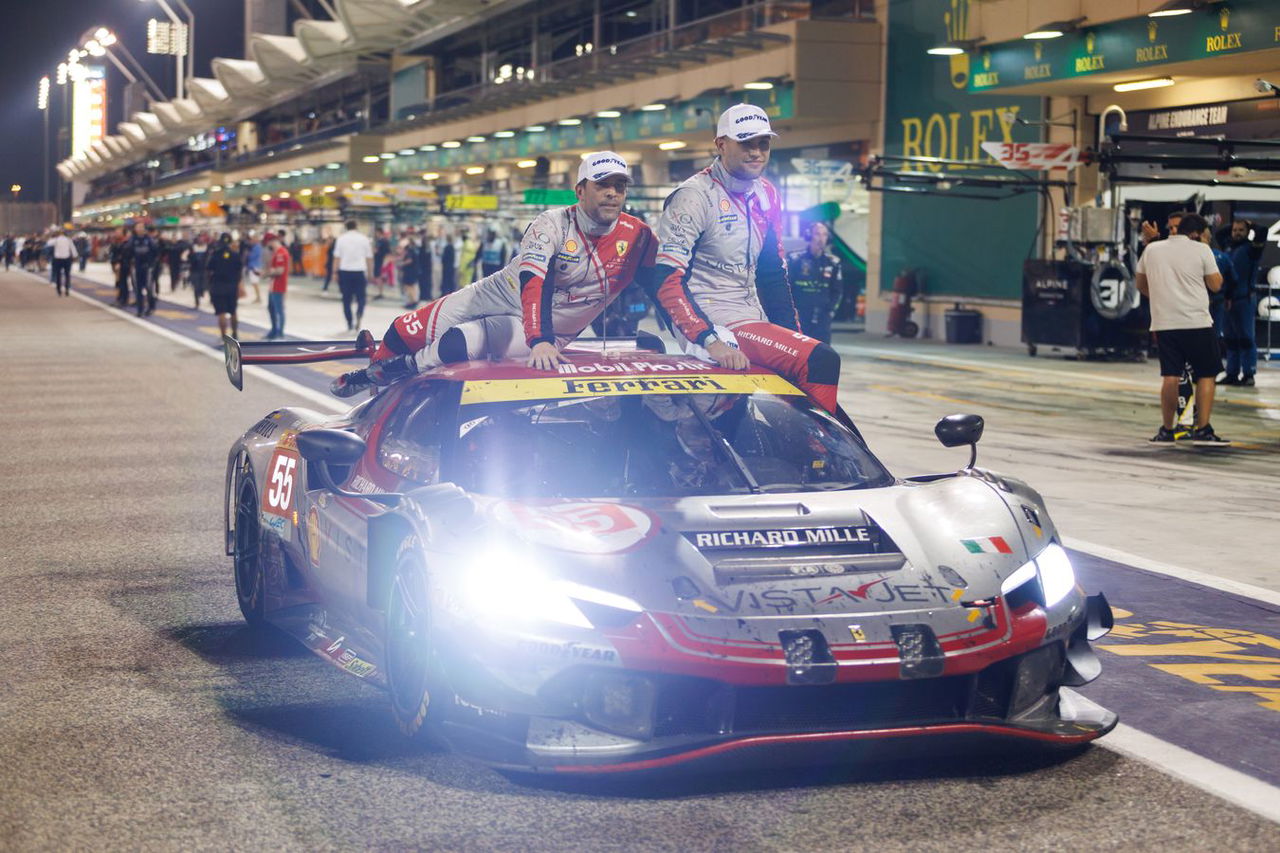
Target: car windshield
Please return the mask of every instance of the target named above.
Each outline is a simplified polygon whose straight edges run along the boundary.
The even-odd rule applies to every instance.
[[[625,395],[477,403],[460,406],[456,444],[449,456],[447,477],[468,491],[507,497],[670,497],[761,492],[797,492],[863,488],[886,485],[892,478],[857,435],[804,397],[757,392],[736,394]]]

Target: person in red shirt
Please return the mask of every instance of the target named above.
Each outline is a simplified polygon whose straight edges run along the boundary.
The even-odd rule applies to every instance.
[[[275,234],[268,233],[265,237],[264,242],[269,258],[267,266],[267,276],[270,282],[270,290],[268,298],[268,311],[272,328],[266,337],[267,341],[284,338],[285,311],[284,304],[291,260],[288,250]]]

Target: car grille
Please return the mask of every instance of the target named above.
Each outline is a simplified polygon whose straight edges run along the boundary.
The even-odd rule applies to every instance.
[[[655,736],[714,734],[805,733],[953,722],[976,718],[1004,718],[1015,668],[1005,661],[978,674],[884,682],[778,687],[733,687],[699,679],[666,679],[661,685],[656,706]]]

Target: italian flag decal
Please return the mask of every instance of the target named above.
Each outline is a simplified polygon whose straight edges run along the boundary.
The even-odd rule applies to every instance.
[[[969,553],[977,554],[984,553],[992,553],[1011,554],[1012,550],[1003,537],[986,537],[982,538],[960,540]]]

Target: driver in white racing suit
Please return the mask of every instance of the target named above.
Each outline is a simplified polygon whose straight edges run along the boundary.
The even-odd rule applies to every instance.
[[[683,182],[668,199],[657,228],[659,242],[655,270],[659,302],[674,325],[677,338],[687,338],[686,350],[733,369],[746,369],[752,363],[763,365],[788,378],[828,411],[836,411],[840,358],[830,346],[801,333],[781,247],[781,198],[776,188],[761,176],[769,161],[771,137],[776,136],[763,109],[749,104],[736,104],[719,117],[715,144],[719,155],[712,165]]]
[[[483,357],[525,357],[529,366],[552,371],[563,361],[559,350],[573,340],[636,278],[651,279],[657,241],[646,223],[622,211],[631,177],[627,163],[616,153],[604,151],[587,155],[580,164],[576,189],[578,204],[541,213],[526,230],[516,256],[500,271],[397,318],[386,332],[368,368],[347,373],[333,382],[332,393],[345,397],[432,367]]]

